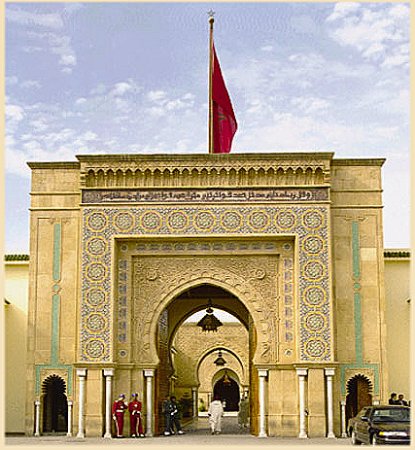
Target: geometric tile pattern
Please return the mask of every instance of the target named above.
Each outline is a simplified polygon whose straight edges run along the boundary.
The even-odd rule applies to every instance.
[[[333,358],[331,322],[329,251],[329,241],[328,224],[329,210],[327,205],[293,206],[221,206],[203,207],[182,205],[174,207],[120,207],[82,208],[82,280],[80,360],[87,362],[112,362],[113,342],[112,318],[114,314],[111,298],[113,274],[111,274],[114,236],[150,236],[165,235],[181,237],[197,236],[259,235],[296,235],[298,244],[298,309],[299,355],[301,361],[328,361]],[[290,276],[290,270],[287,266],[286,277]]]

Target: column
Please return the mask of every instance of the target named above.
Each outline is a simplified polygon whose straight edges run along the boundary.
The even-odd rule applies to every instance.
[[[40,437],[40,406],[41,402],[38,400],[36,400],[35,403],[35,431],[34,436],[38,437],[39,435]]]
[[[308,438],[306,430],[306,423],[305,400],[305,378],[307,375],[307,369],[296,369],[297,374],[299,378],[299,403],[300,421],[300,425],[299,438]]]
[[[153,385],[154,369],[149,369],[144,371],[144,375],[146,379],[146,436],[151,437],[153,436],[153,425],[152,421],[153,413]]]
[[[192,387],[192,393],[193,411],[193,417],[197,417],[198,415],[198,411],[197,394],[197,389],[196,387]]]
[[[208,408],[211,403],[212,399],[212,393],[208,393],[207,396],[207,406]]]
[[[79,402],[78,418],[78,431],[77,438],[84,438],[85,436],[84,430],[85,428],[84,411],[85,407],[84,402],[85,404],[85,382],[87,371],[87,369],[76,369],[76,373],[78,377],[79,389],[79,397],[78,404]]]
[[[104,369],[103,374],[105,378],[105,429],[104,438],[111,438],[111,425],[112,413],[111,409],[112,403],[112,381],[114,374],[114,369]]]
[[[267,437],[266,429],[265,424],[265,380],[268,374],[268,370],[262,369],[258,370],[259,380],[259,433],[258,437]]]
[[[72,412],[73,402],[72,400],[68,400],[67,405],[68,405],[67,418],[67,436],[70,437],[72,436]]]
[[[346,402],[347,401],[343,400],[340,402],[341,408],[341,436],[342,438],[346,438],[348,437],[346,429]]]
[[[333,377],[335,372],[334,368],[326,368],[325,371],[326,380],[327,394],[327,438],[335,438],[335,435],[333,431]]]

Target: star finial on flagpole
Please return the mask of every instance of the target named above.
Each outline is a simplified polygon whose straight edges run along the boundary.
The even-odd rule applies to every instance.
[[[210,22],[212,26],[213,23],[214,21],[214,15],[215,13],[212,9],[207,12],[207,13],[209,17],[209,24]]]

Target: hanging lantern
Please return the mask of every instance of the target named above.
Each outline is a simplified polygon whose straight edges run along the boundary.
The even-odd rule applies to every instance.
[[[223,366],[227,363],[226,362],[222,356],[222,354],[220,350],[219,350],[217,359],[214,362],[215,365],[219,366]]]
[[[219,319],[216,318],[213,313],[212,304],[210,299],[209,298],[208,305],[206,310],[206,314],[196,325],[201,327],[203,331],[217,331],[217,327],[222,326],[222,324]]]
[[[225,374],[223,378],[223,384],[227,385],[231,384],[231,381],[226,371],[225,370]]]

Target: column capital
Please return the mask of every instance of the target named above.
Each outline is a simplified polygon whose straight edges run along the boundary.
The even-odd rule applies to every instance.
[[[67,402],[68,406],[72,406],[73,405],[73,401],[72,400],[68,400]]]
[[[297,377],[298,376],[307,376],[308,370],[307,368],[296,368]]]
[[[334,376],[335,374],[335,369],[333,368],[325,368],[325,375],[328,376]]]
[[[105,377],[110,377],[114,376],[114,374],[115,370],[112,368],[108,368],[110,369],[103,369],[103,373]]]
[[[267,377],[268,375],[268,369],[258,369],[258,373],[259,377]]]
[[[346,405],[346,401],[345,400],[341,400],[340,402],[341,406],[345,406]]]
[[[41,404],[40,400],[35,400],[35,402],[34,402],[36,406],[39,406]]]
[[[154,369],[144,369],[144,376],[147,377],[154,377],[155,371]]]
[[[197,387],[193,387],[191,388],[192,392],[196,392],[197,391]]]
[[[86,377],[87,373],[87,369],[85,368],[78,368],[80,369],[76,369],[76,375],[79,377]]]

